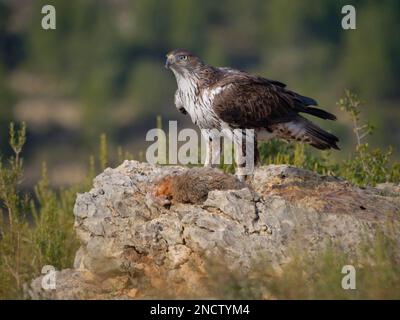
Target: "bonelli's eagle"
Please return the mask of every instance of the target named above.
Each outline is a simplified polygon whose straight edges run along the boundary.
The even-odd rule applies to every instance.
[[[324,130],[301,115],[301,113],[309,114],[323,119],[336,120],[334,115],[316,107],[317,103],[314,99],[302,95],[290,90],[281,82],[249,74],[245,72],[229,68],[214,67],[206,64],[198,57],[186,50],[177,49],[167,54],[166,67],[174,72],[178,87],[175,96],[175,103],[178,110],[190,116],[192,120],[201,130],[208,145],[205,166],[212,166],[211,152],[216,152],[212,147],[212,141],[216,138],[214,132],[218,130],[227,129],[233,131],[237,129],[254,129],[254,143],[258,140],[268,140],[275,137],[289,141],[297,141],[309,144],[319,149],[339,149],[337,145],[338,137]],[[244,152],[236,152],[236,161],[239,165],[237,173],[241,179],[246,173],[242,170],[244,166]],[[243,148],[243,135],[236,135],[231,136],[236,147]],[[256,145],[253,144],[254,148],[255,162],[258,155]]]

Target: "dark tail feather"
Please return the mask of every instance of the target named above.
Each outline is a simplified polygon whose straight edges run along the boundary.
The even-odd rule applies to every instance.
[[[336,136],[324,130],[312,123],[308,121],[305,127],[308,137],[311,139],[310,144],[316,148],[323,150],[332,148],[335,149],[340,150],[340,149],[337,144],[339,140]]]
[[[330,113],[318,108],[311,107],[307,107],[303,109],[302,112],[313,115],[322,119],[336,120],[337,119],[336,116]]]
[[[316,106],[319,104],[315,100],[309,97],[298,95],[296,99],[301,101],[299,105],[298,105],[300,113],[301,112],[306,113],[323,119],[336,120],[336,116],[330,113],[318,108],[312,107],[307,107],[310,106]]]
[[[317,101],[309,97],[303,96],[299,94],[298,93],[297,98],[299,98],[303,105],[307,106],[311,105],[315,105],[314,106],[318,105]]]

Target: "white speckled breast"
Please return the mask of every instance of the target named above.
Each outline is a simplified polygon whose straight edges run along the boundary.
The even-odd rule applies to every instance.
[[[201,90],[198,85],[198,79],[185,76],[178,75],[177,78],[179,96],[186,110],[190,116],[193,123],[197,125],[202,129],[220,129],[220,121],[212,109],[212,104],[215,94],[214,90],[205,89]]]

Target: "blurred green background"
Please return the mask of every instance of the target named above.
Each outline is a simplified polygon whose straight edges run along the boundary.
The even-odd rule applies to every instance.
[[[39,178],[42,160],[47,162],[51,181],[59,186],[72,184],[81,180],[86,170],[89,155],[97,153],[100,133],[106,133],[111,147],[116,150],[120,145],[137,159],[146,146],[145,137],[147,130],[154,127],[157,114],[162,116],[164,122],[176,119],[181,127],[192,126],[187,116],[180,115],[174,108],[173,97],[176,84],[172,74],[163,68],[165,53],[177,47],[190,49],[212,65],[234,67],[284,82],[292,89],[317,99],[322,106],[338,115],[337,123],[324,123],[324,127],[339,135],[343,151],[334,153],[336,157],[348,158],[347,150],[355,146],[348,117],[336,107],[336,102],[343,94],[345,88],[352,89],[367,101],[364,116],[378,127],[371,144],[384,147],[394,145],[398,161],[400,144],[400,35],[400,0],[371,1],[365,0],[351,1],[357,11],[357,30],[344,31],[341,27],[341,8],[349,1],[327,0],[232,0],[172,0],[168,1],[144,0],[61,0],[57,1],[21,0],[12,1],[0,0],[0,150],[3,155],[7,153],[6,141],[8,121],[26,121],[28,126],[28,143],[25,151],[26,185],[30,185]],[[41,26],[41,7],[46,4],[54,4],[57,14],[57,30],[43,30]]]

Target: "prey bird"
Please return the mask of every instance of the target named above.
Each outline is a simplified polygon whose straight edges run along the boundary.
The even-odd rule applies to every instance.
[[[299,94],[287,88],[285,84],[281,82],[250,74],[236,69],[221,67],[214,67],[206,64],[198,57],[189,51],[181,49],[177,49],[167,53],[165,67],[174,73],[178,87],[175,94],[175,105],[179,111],[190,116],[193,123],[200,128],[207,144],[205,166],[213,166],[211,153],[216,154],[220,151],[212,150],[213,140],[221,138],[215,134],[216,130],[246,131],[234,129],[254,129],[253,152],[254,156],[252,161],[258,162],[257,140],[267,141],[273,138],[278,138],[288,141],[296,141],[309,144],[314,147],[322,150],[331,148],[339,150],[338,143],[339,139],[334,135],[324,130],[300,114],[308,114],[323,119],[336,120],[336,116],[317,107],[317,102],[313,99]],[[241,181],[247,174],[244,169],[248,150],[243,150],[245,134],[231,134],[236,151],[235,159],[238,166],[236,173]],[[239,147],[243,152],[237,152]]]

